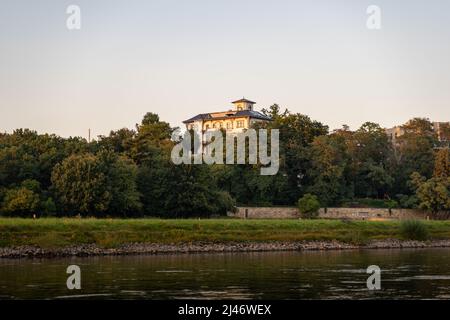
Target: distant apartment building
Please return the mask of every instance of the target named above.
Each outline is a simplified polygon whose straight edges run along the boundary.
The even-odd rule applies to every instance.
[[[397,138],[401,137],[405,132],[405,131],[402,126],[395,126],[395,127],[387,129],[385,129],[385,131],[388,136],[395,145]],[[444,126],[449,126],[450,122],[433,122],[432,124],[434,132],[436,133],[439,141],[442,142],[446,140],[443,130]]]
[[[447,140],[447,139],[444,134],[444,126],[448,127],[450,124],[450,122],[433,122],[433,127],[437,134],[439,141],[442,141]]]
[[[404,134],[405,131],[404,130],[401,126],[395,126],[395,127],[384,130],[386,131],[386,133],[394,145],[396,143],[396,139]]]

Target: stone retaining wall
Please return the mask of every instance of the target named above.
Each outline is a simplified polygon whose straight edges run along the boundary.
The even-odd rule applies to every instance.
[[[237,213],[227,215],[241,218],[256,219],[272,219],[270,218],[287,219],[298,218],[300,217],[298,209],[294,207],[238,207]]]
[[[422,219],[426,219],[429,214],[421,210],[409,209],[392,209],[366,208],[323,208],[319,210],[319,218],[338,219],[367,220],[386,219],[409,219],[413,218]],[[228,215],[232,217],[255,219],[298,219],[300,216],[298,209],[294,207],[238,207],[237,213],[229,213]]]
[[[327,208],[326,210],[322,208],[319,212],[319,217],[323,218],[338,219],[353,219],[358,220],[381,219],[426,219],[428,215],[426,212],[420,210],[412,209],[397,209],[363,208]]]

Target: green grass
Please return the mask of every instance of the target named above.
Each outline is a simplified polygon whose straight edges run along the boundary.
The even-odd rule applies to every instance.
[[[0,247],[7,247],[25,245],[34,245],[46,248],[59,247],[77,244],[89,244],[94,243],[103,247],[114,247],[124,243],[138,242],[161,243],[202,242],[216,242],[277,241],[324,240],[336,240],[351,243],[364,243],[370,240],[392,238],[403,239],[400,221],[351,221],[329,220],[249,220],[227,219],[205,219],[201,220],[193,219],[178,220],[148,219],[86,219],[48,218],[35,220],[15,218],[0,218]],[[450,221],[423,221],[431,239],[450,239]]]

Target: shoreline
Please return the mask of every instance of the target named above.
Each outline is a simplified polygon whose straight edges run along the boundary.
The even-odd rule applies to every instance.
[[[374,249],[441,248],[450,248],[450,240],[436,240],[424,241],[408,240],[389,239],[385,240],[374,240],[367,243],[359,245],[335,241],[305,241],[283,242],[278,241],[268,242],[244,242],[210,243],[205,242],[169,244],[149,243],[134,243],[126,244],[113,248],[103,248],[95,244],[78,245],[58,248],[42,248],[35,246],[29,246],[7,247],[0,248],[0,259],[48,258],[81,257],[108,256],[142,255],[175,254],[216,253],[274,252],[277,251],[328,251]]]

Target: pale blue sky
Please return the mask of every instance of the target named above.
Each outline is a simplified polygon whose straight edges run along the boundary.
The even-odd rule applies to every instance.
[[[87,136],[88,127],[93,130],[93,135],[107,134],[110,129],[131,128],[150,110],[173,125],[181,125],[181,121],[202,112],[227,110],[231,101],[244,96],[257,102],[258,109],[276,102],[292,111],[306,114],[334,128],[347,124],[354,128],[366,121],[373,121],[387,127],[402,123],[415,116],[427,117],[437,121],[450,121],[450,2],[446,0],[416,1],[408,0],[291,0],[178,0],[122,0],[59,0],[0,0],[0,132],[22,127],[68,136]],[[66,27],[66,7],[71,4],[80,5],[82,15],[82,29],[70,32]],[[376,31],[366,29],[366,9],[372,3],[382,8],[382,30]]]

